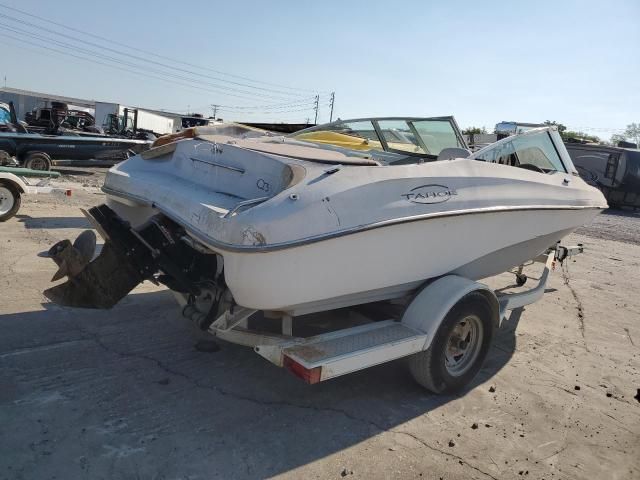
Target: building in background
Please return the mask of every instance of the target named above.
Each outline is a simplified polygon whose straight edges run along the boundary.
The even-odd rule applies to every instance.
[[[52,94],[31,91],[7,87],[2,87],[0,90],[0,102],[6,103],[13,102],[18,119],[23,120],[27,114],[37,109],[44,108],[50,108],[53,102],[63,103],[67,105],[69,109],[84,111],[93,115],[95,107],[95,101],[91,100]]]
[[[151,131],[161,135],[176,132],[182,129],[182,114],[128,106],[117,103],[99,101],[25,90],[8,87],[2,87],[0,91],[0,102],[6,103],[13,102],[18,120],[25,120],[32,112],[52,108],[58,105],[64,105],[65,109],[85,112],[95,117],[95,124],[108,130],[110,126],[117,125],[119,129],[131,129],[135,117],[138,129]]]

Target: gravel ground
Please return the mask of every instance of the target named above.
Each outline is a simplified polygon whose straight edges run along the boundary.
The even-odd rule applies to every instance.
[[[55,170],[63,174],[58,183],[71,184],[77,188],[79,187],[88,188],[99,188],[103,185],[106,173],[109,168],[95,167],[86,167],[82,168],[72,167],[55,167]]]
[[[194,345],[204,337],[182,318],[168,290],[144,283],[110,312],[63,308],[48,303],[42,294],[56,268],[52,262],[37,255],[62,238],[73,238],[88,225],[78,210],[103,202],[99,188],[105,171],[100,169],[73,169],[60,181],[77,189],[71,198],[27,196],[20,214],[0,227],[0,479],[138,478],[171,479],[337,478],[495,479],[640,479],[640,403],[634,398],[640,385],[640,218],[632,214],[606,213],[566,241],[585,243],[586,253],[552,275],[544,300],[513,313],[498,335],[485,365],[469,390],[457,396],[433,396],[416,386],[401,360],[309,387],[246,348],[224,343],[216,354],[195,350]],[[487,280],[492,287],[513,283],[513,276],[503,275]]]
[[[593,219],[592,223],[577,230],[576,233],[584,235],[591,238],[596,238],[617,241],[632,244],[640,244],[640,212],[636,212],[629,210],[616,210],[610,209]]]

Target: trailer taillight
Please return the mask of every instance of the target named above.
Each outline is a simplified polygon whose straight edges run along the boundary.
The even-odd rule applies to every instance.
[[[303,380],[307,383],[312,384],[319,383],[321,380],[321,371],[322,367],[317,367],[310,369],[308,369],[301,364],[297,362],[291,358],[285,355],[283,359],[283,367],[289,370],[295,375]]]

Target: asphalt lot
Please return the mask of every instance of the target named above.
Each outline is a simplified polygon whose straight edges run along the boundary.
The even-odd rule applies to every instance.
[[[182,318],[169,291],[145,283],[111,311],[73,310],[52,305],[41,295],[56,269],[54,263],[37,255],[62,238],[73,238],[88,226],[78,208],[102,203],[102,171],[96,169],[62,170],[76,190],[71,198],[26,197],[20,215],[0,227],[0,478],[13,479],[184,479],[323,478],[640,479],[640,402],[634,398],[640,385],[640,214],[607,212],[567,240],[585,244],[586,253],[553,275],[543,300],[513,314],[499,335],[482,371],[471,388],[459,396],[434,396],[418,388],[401,360],[310,387],[245,348],[223,343],[219,352],[207,353],[194,348],[203,335]],[[513,276],[503,275],[487,282],[496,287],[513,283]]]

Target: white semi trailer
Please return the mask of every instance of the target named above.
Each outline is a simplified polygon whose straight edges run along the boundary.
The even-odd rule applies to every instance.
[[[162,115],[142,109],[114,103],[100,102],[96,102],[95,111],[95,119],[96,125],[101,126],[107,130],[112,126],[111,121],[112,118],[118,118],[118,129],[131,129],[133,125],[133,120],[137,111],[136,129],[149,130],[162,135],[175,132],[180,122],[180,118],[167,115]],[[125,124],[125,112],[127,115],[127,120]]]

